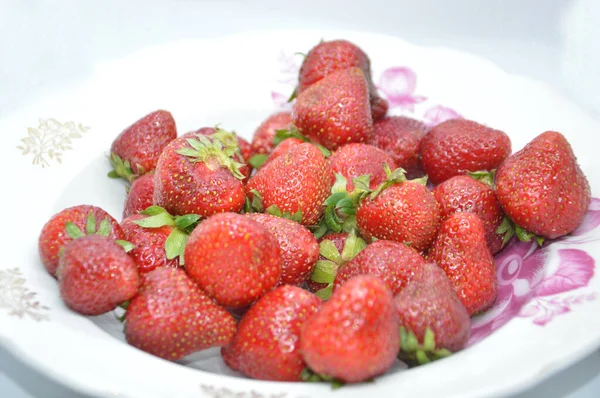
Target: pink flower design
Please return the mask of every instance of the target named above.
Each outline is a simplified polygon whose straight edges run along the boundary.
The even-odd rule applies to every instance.
[[[291,110],[293,103],[294,102],[288,102],[289,96],[291,95],[285,95],[281,93],[273,91],[271,93],[272,100],[277,107],[278,108],[282,110]]]
[[[279,72],[276,78],[277,87],[271,91],[271,96],[273,101],[277,107],[282,110],[290,110],[293,102],[288,102],[288,100],[295,88],[298,82],[298,77],[300,66],[298,62],[298,54],[292,54],[289,55],[282,51],[278,56],[279,68]]]
[[[436,105],[428,109],[423,115],[424,122],[430,127],[434,126],[448,120],[462,118],[460,114],[451,108],[440,105]]]
[[[423,96],[418,96],[414,95],[416,87],[416,74],[412,69],[405,67],[393,67],[385,70],[380,77],[378,88],[382,92],[389,102],[389,108],[402,108],[414,113],[414,108],[415,104],[425,101],[427,98]]]
[[[590,205],[588,209],[587,213],[582,222],[571,234],[573,236],[579,236],[585,234],[590,231],[596,228],[600,225],[600,198],[592,198]]]

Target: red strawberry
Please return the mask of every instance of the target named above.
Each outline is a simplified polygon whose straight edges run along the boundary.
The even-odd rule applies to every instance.
[[[416,250],[401,243],[383,240],[378,240],[367,245],[356,257],[340,268],[335,279],[333,289],[334,293],[348,281],[358,275],[372,275],[381,278],[391,290],[394,295],[400,293],[405,286],[422,272],[425,260]]]
[[[218,128],[204,127],[199,129],[194,132],[188,133],[185,135],[187,136],[191,135],[193,137],[194,134],[200,134],[206,136],[211,136],[216,133],[222,132],[223,136],[219,137],[222,139],[231,134],[235,136],[239,150],[245,163],[247,163],[253,153],[252,147],[250,143],[242,137],[236,134],[235,132],[231,133],[226,132]],[[243,169],[241,173],[247,174]]]
[[[432,263],[425,263],[423,267],[423,272],[410,282],[406,286],[395,298],[401,326],[402,345],[401,359],[412,361],[422,364],[460,350],[465,347],[470,336],[471,324],[469,316],[465,308],[457,296],[450,282],[442,269]]]
[[[479,216],[484,225],[487,245],[493,255],[503,247],[503,239],[501,235],[497,233],[498,228],[502,222],[504,214],[494,191],[490,186],[467,175],[462,176],[455,176],[443,182],[434,188],[433,193],[441,208],[441,215],[443,219],[458,211],[464,211],[473,213]]]
[[[235,334],[236,326],[234,318],[223,308],[217,305],[201,291],[199,287],[180,268],[158,268],[145,275],[139,294],[132,299],[125,314],[125,336],[128,343],[155,356],[174,361],[194,352],[213,347],[218,347],[228,344]]]
[[[401,116],[390,116],[378,121],[374,124],[373,133],[368,143],[383,150],[389,154],[395,162],[397,167],[400,167],[406,170],[409,176],[415,176],[419,174],[420,167],[419,156],[419,149],[421,141],[427,131],[427,126],[423,123],[417,120]]]
[[[260,196],[264,208],[268,211],[271,206],[275,206],[282,213],[301,214],[301,221],[303,225],[312,225],[317,223],[323,211],[322,204],[328,196],[332,185],[331,171],[328,162],[319,149],[309,143],[303,143],[277,158],[261,169],[251,178],[246,186],[246,191],[250,199],[254,198],[257,192]]]
[[[339,173],[347,179],[346,190],[350,193],[354,188],[353,179],[365,175],[370,175],[370,187],[374,189],[380,184],[386,180],[387,176],[383,164],[387,164],[389,168],[396,169],[396,164],[392,157],[382,150],[371,145],[356,143],[342,146],[335,151],[329,158],[331,168],[334,173]]]
[[[59,255],[63,246],[74,239],[86,235],[93,234],[97,234],[111,237],[113,239],[121,240],[125,239],[124,233],[116,220],[105,211],[99,207],[88,205],[81,205],[67,208],[56,214],[45,224],[40,234],[38,243],[40,257],[44,265],[50,274],[55,276],[58,265]]]
[[[134,214],[136,214],[144,210],[153,204],[154,194],[154,175],[152,171],[151,173],[147,173],[133,181],[130,188],[124,205],[123,216],[124,219]]]
[[[300,285],[306,281],[310,276],[317,260],[319,253],[319,246],[315,237],[307,228],[294,221],[268,214],[254,213],[250,213],[246,215],[251,219],[261,224],[269,230],[277,240],[279,244],[282,256],[282,264],[280,284]]]
[[[390,368],[395,361],[400,347],[400,337],[398,327],[399,320],[392,293],[383,281],[376,277],[362,274],[350,280],[332,295],[331,299],[323,304],[316,314],[309,318],[302,327],[300,342],[300,349],[303,357],[309,368],[317,374],[338,379],[344,382],[360,382],[381,374]]]
[[[324,236],[319,239],[319,257],[310,279],[307,282],[307,286],[310,291],[316,292],[318,296],[324,299],[328,299],[331,295],[333,287],[333,283],[339,269],[345,264],[356,256],[366,245],[363,239],[356,236],[354,230],[349,233],[332,233]]]
[[[375,238],[395,241],[408,244],[418,251],[423,251],[429,247],[437,232],[440,220],[440,207],[432,193],[426,188],[422,180],[405,180],[400,169],[396,169],[388,179],[392,185],[382,184],[383,191],[379,189],[361,201],[356,211],[357,224],[362,235],[368,239]]]
[[[111,148],[111,162],[115,170],[108,175],[114,178],[121,177],[131,182],[139,176],[155,169],[159,156],[167,145],[177,137],[176,124],[171,114],[163,110],[158,110],[147,115],[123,131],[113,142]]]
[[[216,214],[202,222],[191,234],[184,253],[186,271],[199,285],[206,294],[213,298],[221,305],[232,308],[239,308],[250,304],[278,284],[281,273],[282,256],[278,241],[264,226],[248,217],[234,213]]]
[[[333,41],[323,41],[311,49],[306,56],[301,67],[299,75],[299,83],[295,94],[299,95],[312,85],[337,71],[354,67],[360,68],[364,73],[368,84],[370,96],[370,103],[373,120],[377,120],[385,116],[389,106],[388,102],[379,96],[372,81],[369,58],[357,45],[345,40],[335,40]]]
[[[293,149],[306,141],[304,141],[298,138],[291,137],[284,140],[279,144],[275,147],[269,155],[257,155],[260,156],[267,156],[262,164],[258,165],[253,165],[256,169],[263,167],[275,159]]]
[[[353,67],[334,72],[300,93],[293,107],[292,114],[293,123],[297,128],[299,133],[332,150],[336,149],[345,144],[356,142],[366,142],[373,131],[373,124],[369,102],[369,94],[368,83],[364,73],[360,68]]]
[[[573,231],[581,222],[591,200],[589,184],[578,163],[570,145],[564,136],[557,132],[548,131],[535,138],[520,151],[508,158],[496,173],[496,186],[498,198],[505,213],[522,229],[549,239],[557,238]]]
[[[423,139],[420,146],[421,164],[430,181],[434,184],[438,184],[454,176],[482,170],[489,170],[496,169],[511,154],[511,143],[509,137],[502,131],[493,129],[466,119],[453,119],[441,123],[431,129]]]
[[[291,122],[291,112],[283,111],[271,115],[261,123],[254,133],[251,146],[253,154],[268,154],[272,152],[275,147],[273,141],[277,130],[284,130],[288,129]]]
[[[214,135],[207,137],[200,134],[187,134],[171,142],[163,152],[159,160],[155,174],[155,189],[154,200],[155,204],[166,209],[170,213],[174,215],[195,214],[206,217],[216,213],[232,211],[236,212],[241,210],[245,201],[244,185],[242,181],[246,177],[240,170],[247,165],[238,162],[241,158],[235,137],[221,130],[219,135]]]
[[[98,235],[89,235],[77,239],[65,245],[63,253],[60,258],[57,273],[61,296],[68,307],[82,314],[89,315],[98,315],[113,310],[120,304],[132,298],[137,292],[140,280],[135,263],[122,247],[109,237]]]
[[[486,310],[494,303],[497,295],[497,280],[494,260],[485,242],[485,229],[479,217],[472,213],[458,212],[451,215],[441,223],[439,231],[428,255],[427,259],[434,262],[445,271],[457,294],[470,315]]]
[[[226,364],[233,368],[254,379],[280,381],[300,381],[300,375],[306,366],[299,351],[300,330],[306,319],[315,313],[321,304],[321,300],[313,294],[295,286],[284,285],[268,293],[257,301],[243,317],[239,323],[237,332],[230,344],[222,348],[222,355]]]

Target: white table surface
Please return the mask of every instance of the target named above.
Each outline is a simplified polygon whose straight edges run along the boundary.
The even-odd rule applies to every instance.
[[[350,29],[390,34],[403,38],[416,44],[446,46],[470,52],[492,60],[508,72],[530,77],[546,82],[600,118],[600,97],[594,102],[573,88],[572,81],[566,80],[561,67],[564,56],[564,41],[561,37],[561,17],[571,1],[565,0],[452,0],[369,0],[358,3],[321,0],[304,0],[289,4],[284,1],[125,1],[39,1],[0,0],[0,117],[23,105],[33,95],[58,88],[67,82],[83,78],[99,62],[123,56],[143,46],[185,37],[214,37],[252,29],[313,28]],[[81,398],[86,397],[35,371],[0,347],[0,398]],[[520,398],[545,397],[589,398],[600,397],[600,349],[544,382],[516,396]],[[600,90],[600,73],[585,81],[590,90]]]

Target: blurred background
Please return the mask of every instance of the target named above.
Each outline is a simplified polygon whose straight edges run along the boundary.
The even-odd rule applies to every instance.
[[[492,61],[508,72],[543,81],[600,119],[600,0],[386,0],[348,1],[308,0],[297,1],[271,0],[222,1],[184,0],[160,1],[84,1],[0,0],[0,117],[20,107],[31,97],[86,78],[99,63],[124,56],[144,46],[189,37],[214,37],[256,29],[315,28],[360,30],[393,35],[416,44],[449,47],[479,55]],[[0,348],[0,398],[78,398],[83,397],[38,374]],[[594,352],[580,363],[518,397],[560,397],[583,398],[600,396],[600,353]]]

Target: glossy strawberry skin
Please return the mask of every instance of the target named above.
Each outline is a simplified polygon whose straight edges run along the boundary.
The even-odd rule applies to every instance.
[[[113,142],[111,148],[111,152],[117,154],[121,159],[130,161],[132,173],[139,175],[149,172],[155,169],[159,156],[168,144],[177,137],[176,124],[171,114],[167,111],[162,110],[158,110],[145,116],[123,131]]]
[[[375,199],[365,198],[358,206],[356,216],[359,229],[362,235],[369,239],[373,237],[404,243],[409,243],[411,247],[421,252],[427,249],[431,244],[438,230],[441,214],[440,207],[432,193],[422,184],[412,181],[407,181],[391,186],[382,191]]]
[[[300,133],[332,150],[336,149],[342,145],[357,142],[366,142],[373,131],[373,121],[369,104],[369,96],[368,83],[362,70],[354,67],[335,72],[307,88],[297,98],[292,110],[292,121]]]
[[[349,383],[364,381],[383,373],[395,362],[400,346],[400,337],[398,327],[399,320],[392,293],[383,281],[376,277],[367,275],[360,275],[350,280],[332,295],[329,301],[325,302],[317,312],[304,323],[301,333],[300,344],[302,355],[309,368],[316,373],[330,376]]]
[[[323,240],[330,240],[336,248],[339,253],[342,254],[345,244],[346,240],[350,234],[343,232],[341,233],[331,233],[321,237],[318,241],[319,245]],[[309,291],[313,292],[317,292],[317,291],[327,287],[327,283],[320,283],[309,279],[307,282],[307,287]],[[318,260],[326,260],[326,258],[319,254]]]
[[[154,195],[154,173],[148,173],[134,180],[131,186],[126,199],[123,212],[123,219],[140,212],[153,205]]]
[[[246,216],[261,224],[277,239],[282,255],[282,266],[279,284],[299,285],[305,282],[310,276],[319,255],[319,246],[315,237],[307,228],[296,222],[283,218],[261,213],[250,213]]]
[[[282,111],[273,114],[263,121],[256,130],[253,135],[251,146],[252,152],[254,154],[268,154],[272,152],[274,148],[273,140],[277,130],[288,130],[291,123],[291,113],[286,111]]]
[[[317,311],[321,304],[321,299],[309,292],[298,287],[287,285],[283,285],[271,291],[257,301],[244,315],[238,325],[237,332],[230,344],[222,348],[221,352],[225,363],[233,369],[237,370],[254,379],[278,381],[300,381],[300,374],[306,366],[299,351],[301,327],[307,319]]]
[[[298,138],[291,137],[284,140],[272,150],[262,167],[265,167],[269,163],[275,159],[289,151],[294,148],[306,142]]]
[[[173,231],[174,227],[166,225],[158,228],[145,228],[138,225],[134,222],[147,218],[147,216],[140,214],[134,214],[123,220],[121,226],[127,241],[135,246],[129,253],[136,263],[139,273],[146,273],[158,267],[168,266],[171,267],[179,267],[179,262],[177,258],[171,260],[167,259],[165,248],[165,242],[169,235]]]
[[[470,316],[486,310],[493,304],[496,298],[498,285],[494,260],[486,244],[484,227],[479,217],[472,213],[458,212],[452,214],[442,222],[437,236],[427,256],[428,260],[434,262],[445,271],[459,298],[466,308]]]
[[[374,189],[387,179],[384,167],[386,163],[392,171],[396,168],[396,164],[392,158],[384,151],[371,145],[359,143],[355,143],[342,146],[332,153],[329,159],[332,171],[340,174],[345,177],[347,181],[346,188],[349,193],[354,189],[353,179],[365,175],[370,175],[370,188]]]
[[[355,276],[360,275],[371,275],[376,276],[383,280],[391,290],[394,295],[400,293],[405,286],[422,272],[425,261],[423,257],[414,249],[402,243],[384,240],[378,240],[367,245],[356,257],[340,268],[335,279],[334,286],[334,292]]]
[[[309,143],[303,143],[275,159],[252,176],[246,186],[246,191],[249,198],[253,198],[253,190],[259,191],[265,209],[275,204],[283,212],[295,213],[300,210],[302,214],[302,225],[312,225],[317,223],[323,211],[322,204],[329,195],[332,184],[332,174],[328,162],[319,149]]]
[[[345,40],[334,40],[332,41],[323,41],[311,49],[307,54],[304,60],[299,73],[299,82],[296,93],[298,95],[304,91],[310,86],[337,71],[353,67],[360,68],[364,73],[369,87],[371,111],[373,120],[377,120],[385,116],[389,106],[386,100],[379,96],[372,81],[370,65],[370,60],[364,51],[354,44]]]
[[[591,200],[590,186],[577,161],[572,149],[565,137],[558,132],[548,131],[538,136],[517,153],[507,159],[496,172],[496,186],[498,199],[505,212],[516,224],[529,231],[546,238],[554,239],[567,234],[574,230],[581,222]]]
[[[454,352],[461,350],[465,347],[470,336],[471,326],[470,318],[465,308],[457,296],[451,284],[443,270],[433,263],[427,263],[423,265],[423,271],[405,286],[406,287],[394,298],[400,319],[400,325],[413,332],[420,343],[423,343],[427,327],[434,333],[436,349],[444,348]]]
[[[164,359],[174,361],[194,352],[213,347],[218,347],[228,344],[234,336],[236,329],[235,319],[223,308],[214,303],[186,274],[182,268],[158,268],[145,275],[139,294],[132,299],[125,314],[125,336],[128,343],[146,352]]]
[[[431,129],[421,141],[420,150],[422,168],[433,184],[438,184],[454,176],[476,171],[497,169],[511,153],[511,143],[509,138],[503,131],[495,130],[470,120],[462,119],[453,119],[441,123]]]
[[[218,213],[231,211],[236,212],[241,210],[245,201],[244,186],[242,181],[237,178],[226,168],[221,166],[216,159],[206,162],[195,162],[189,157],[176,153],[181,149],[190,147],[187,139],[194,138],[196,133],[189,133],[172,141],[165,149],[160,157],[155,173],[155,185],[154,200],[155,204],[164,208],[171,214],[175,215],[196,214],[205,217]]]
[[[502,236],[496,233],[498,228],[502,222],[504,214],[501,207],[495,192],[493,188],[482,182],[477,180],[467,175],[463,176],[455,176],[443,182],[437,186],[432,191],[441,208],[442,221],[450,215],[458,211],[464,211],[473,213],[479,216],[485,226],[486,242],[491,253],[494,254],[501,250],[502,246]]]
[[[278,284],[281,273],[282,256],[278,241],[264,226],[246,216],[234,213],[224,213],[215,215],[203,221],[190,235],[184,254],[186,271],[207,295],[214,299],[221,305],[231,308],[239,308],[249,305]]]
[[[385,151],[395,162],[397,167],[400,167],[406,170],[409,176],[415,176],[420,174],[420,169],[419,150],[421,141],[427,131],[427,126],[423,123],[417,120],[411,118],[400,116],[389,116],[374,123],[373,133],[367,143]]]
[[[118,222],[112,216],[102,209],[98,207],[89,205],[80,205],[67,208],[52,216],[50,220],[43,227],[38,240],[39,253],[43,264],[51,275],[55,276],[58,265],[60,250],[64,245],[73,240],[67,233],[65,228],[66,222],[71,222],[77,226],[80,230],[85,232],[88,215],[91,211],[98,227],[102,220],[106,219],[109,220],[111,227],[110,237],[114,239],[124,239],[124,234]]]
[[[137,292],[140,282],[140,278],[134,261],[114,240],[108,237],[97,235],[90,235],[81,237],[65,245],[63,253],[60,258],[57,273],[61,297],[68,306],[75,311],[85,315],[99,315],[114,309],[120,304],[132,298]]]

